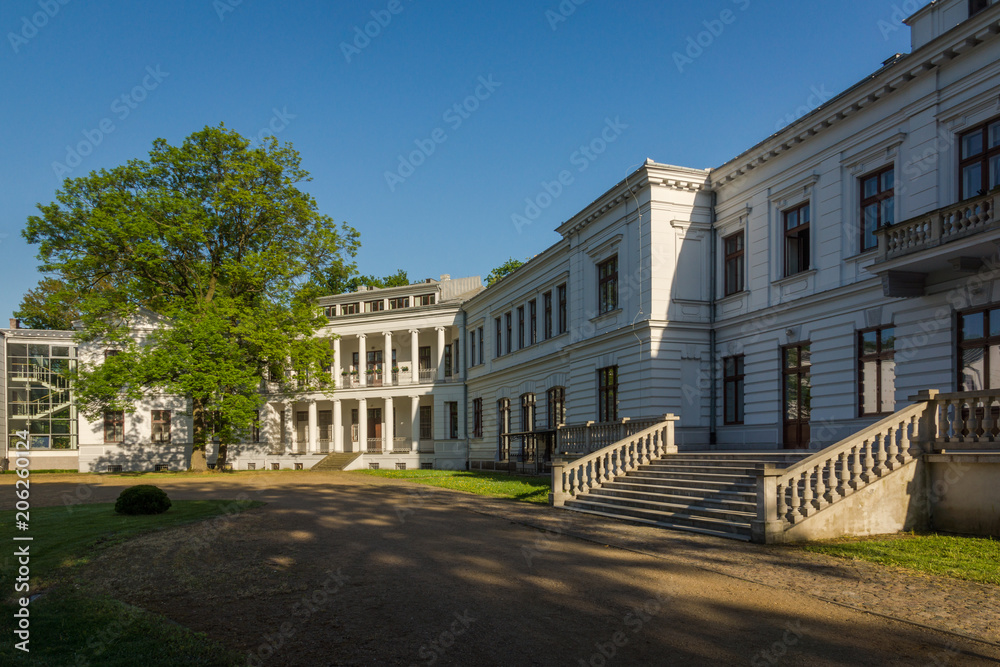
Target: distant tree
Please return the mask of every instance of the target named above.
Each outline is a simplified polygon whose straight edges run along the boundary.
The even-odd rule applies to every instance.
[[[69,287],[65,281],[55,278],[47,277],[42,279],[36,287],[26,292],[14,317],[19,318],[24,327],[32,329],[55,330],[70,330],[73,322],[80,319],[80,295]]]
[[[514,272],[526,263],[524,262],[511,258],[501,265],[493,269],[488,275],[486,279],[487,287],[492,286],[508,275]]]
[[[320,285],[327,295],[340,294],[356,291],[361,286],[377,288],[382,288],[406,286],[410,284],[406,270],[400,269],[392,275],[381,278],[373,276],[359,275],[350,267],[334,267],[332,271],[327,274]]]
[[[148,161],[132,160],[126,165],[65,181],[53,204],[39,205],[40,215],[29,217],[23,236],[38,247],[41,271],[64,277],[70,285],[102,285],[102,289],[81,293],[78,311],[85,328],[78,338],[121,350],[99,365],[81,368],[76,386],[77,407],[92,420],[107,410],[134,411],[139,399],[151,391],[189,396],[193,406],[195,448],[204,451],[210,433],[220,441],[219,463],[226,462],[227,446],[247,436],[265,400],[260,392],[265,374],[276,365],[281,371],[282,391],[288,401],[303,392],[321,390],[329,383],[330,343],[313,335],[325,321],[315,306],[320,281],[335,267],[349,265],[357,246],[358,232],[319,213],[314,199],[296,186],[309,180],[296,150],[271,138],[259,146],[223,126],[203,129],[175,147],[160,138],[154,142]],[[137,333],[135,322],[148,324]]]

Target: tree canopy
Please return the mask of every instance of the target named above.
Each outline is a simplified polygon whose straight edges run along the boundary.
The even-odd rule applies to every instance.
[[[508,275],[515,271],[525,264],[525,262],[511,258],[509,258],[506,262],[495,268],[489,273],[486,279],[487,287],[492,286]]]
[[[262,378],[277,365],[281,391],[289,396],[324,388],[329,384],[330,344],[313,335],[324,322],[314,304],[325,278],[337,267],[352,272],[358,244],[358,231],[319,212],[315,200],[297,186],[310,180],[295,149],[270,138],[257,145],[221,125],[196,132],[175,147],[158,138],[146,160],[131,160],[125,165],[64,181],[54,203],[39,206],[40,215],[30,217],[22,235],[39,246],[40,271],[61,277],[66,287],[55,292],[78,294],[78,314],[85,326],[79,337],[119,351],[99,365],[82,364],[76,387],[78,407],[91,419],[108,409],[132,410],[136,400],[151,390],[192,398],[196,447],[203,446],[211,430],[220,441],[220,463],[225,461],[226,445],[247,436],[262,404]]]
[[[72,291],[64,280],[45,276],[36,287],[25,293],[18,310],[14,314],[26,328],[49,330],[70,330],[74,321],[80,319],[80,295]]]
[[[328,271],[321,281],[320,287],[329,295],[341,294],[355,291],[362,286],[377,288],[385,288],[406,286],[410,284],[406,270],[400,269],[395,273],[381,278],[376,276],[362,275],[349,268],[345,269],[340,266],[335,266]]]

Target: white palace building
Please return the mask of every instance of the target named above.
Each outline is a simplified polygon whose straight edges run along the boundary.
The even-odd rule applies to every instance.
[[[561,451],[588,452],[661,423],[670,424],[672,450],[689,452],[769,452],[775,462],[790,465],[906,410],[923,390],[983,396],[1000,388],[1000,223],[1000,6],[987,0],[938,0],[909,17],[913,50],[887,60],[877,72],[716,169],[698,170],[649,161],[557,228],[562,239],[487,290],[479,278],[450,279],[322,298],[336,362],[334,390],[292,403],[269,395],[258,442],[235,446],[231,458],[234,468],[311,467],[322,462],[348,468],[485,468],[545,462]],[[4,349],[2,432],[30,431],[34,466],[92,471],[186,465],[190,424],[184,405],[152,397],[142,409],[95,423],[77,420],[57,375],[77,360],[70,334],[12,329],[0,331]],[[873,456],[872,479],[908,460],[895,435],[885,461],[862,445],[790,481],[777,479],[778,514],[795,528],[796,502],[822,506],[822,497],[851,495],[842,477],[855,459]],[[968,420],[958,434],[992,441],[1000,425],[992,398],[956,412]],[[995,497],[1000,460],[989,468]],[[589,509],[607,511],[610,500]]]

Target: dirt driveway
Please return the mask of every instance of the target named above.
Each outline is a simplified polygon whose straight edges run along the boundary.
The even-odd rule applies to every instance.
[[[341,473],[156,480],[174,498],[233,498],[242,493],[269,504],[241,515],[146,536],[107,551],[85,574],[97,588],[118,598],[162,614],[244,652],[250,665],[651,665],[931,665],[997,664],[1000,660],[1000,647],[855,611],[794,590],[784,590],[700,569],[688,556],[650,555],[530,527],[518,518],[523,509],[544,521],[559,521],[564,512],[479,499],[442,490]],[[52,477],[32,484],[34,504],[63,504],[68,497],[85,496],[88,503],[113,500],[128,481]],[[754,548],[700,537],[708,552],[751,553]]]

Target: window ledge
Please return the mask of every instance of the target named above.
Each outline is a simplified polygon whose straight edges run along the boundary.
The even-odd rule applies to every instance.
[[[744,290],[722,297],[716,300],[716,305],[723,305],[740,300],[750,295],[750,290]]]
[[[877,255],[878,250],[877,245],[876,247],[866,250],[844,258],[845,262],[851,261],[855,261],[855,262],[873,258]]]
[[[812,269],[804,271],[795,274],[777,279],[772,281],[772,285],[779,285],[777,286],[788,284],[817,274],[817,269]]]
[[[616,318],[623,312],[621,308],[616,309],[599,315],[590,319],[590,322],[597,324],[602,322],[606,320],[610,320]]]

